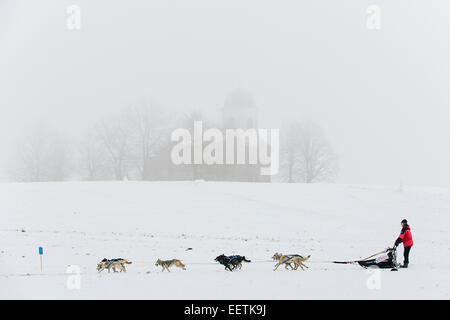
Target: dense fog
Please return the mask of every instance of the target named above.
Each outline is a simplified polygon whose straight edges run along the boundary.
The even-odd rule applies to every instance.
[[[396,1],[334,0],[304,1],[229,0],[111,1],[104,0],[46,1],[0,0],[0,181],[111,180],[116,179],[157,180],[200,179],[206,176],[218,180],[234,180],[231,175],[218,169],[212,172],[195,167],[176,173],[161,157],[170,153],[170,135],[177,127],[191,130],[195,120],[202,120],[205,127],[226,129],[228,110],[246,109],[244,116],[238,110],[234,120],[245,119],[247,126],[280,130],[280,173],[270,181],[299,182],[330,182],[368,184],[450,186],[450,89],[450,46],[450,3],[446,1]],[[323,171],[307,170],[309,160]],[[36,164],[44,162],[37,176]],[[245,168],[246,175],[255,168]]]

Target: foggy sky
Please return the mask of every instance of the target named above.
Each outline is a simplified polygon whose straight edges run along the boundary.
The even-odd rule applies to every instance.
[[[206,0],[112,1],[108,0],[36,1],[0,0],[0,165],[6,166],[12,155],[16,139],[38,120],[74,137],[83,134],[88,127],[106,115],[142,101],[153,101],[169,111],[182,112],[200,110],[219,120],[225,96],[234,89],[243,88],[252,91],[260,111],[260,125],[272,128],[289,119],[312,119],[324,129],[339,155],[340,171],[337,183],[450,186],[450,44],[450,3],[446,1],[400,1],[330,0],[322,1]],[[69,31],[66,27],[66,7],[72,3],[81,7],[81,31]],[[381,7],[381,30],[366,29],[366,9],[372,3]]]

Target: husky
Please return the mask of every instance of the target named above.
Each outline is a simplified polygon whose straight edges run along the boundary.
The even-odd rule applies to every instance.
[[[288,265],[292,270],[299,268],[297,267],[299,266],[295,267],[296,266],[293,260],[291,259],[287,261],[282,264],[285,264],[285,268],[288,269]],[[272,257],[273,260],[278,262],[283,255],[284,254],[279,253],[275,253]],[[295,254],[289,254],[284,256],[293,257],[302,257],[301,255]],[[292,267],[291,263],[294,263],[294,267]]]
[[[125,264],[132,264],[132,262],[126,259],[119,258],[115,259],[107,259],[105,258],[99,262],[97,266],[98,273],[104,270],[105,269],[107,269],[109,274],[111,267],[113,270],[113,272],[117,272],[116,268],[117,268],[122,272],[126,272],[126,269]]]
[[[275,253],[272,257],[273,260],[276,261],[280,261],[280,259],[284,256],[280,253]],[[292,269],[290,270],[294,270],[294,267],[290,264],[294,262],[291,260],[287,261],[285,261],[284,264],[286,269],[288,269],[289,266]]]
[[[235,255],[237,256],[231,256],[231,258],[235,258],[231,261],[237,261],[237,265],[236,263],[234,270],[235,269],[239,268],[239,271],[242,267],[242,262],[246,262],[248,263],[252,261],[245,258],[247,257],[243,256]]]
[[[171,271],[168,269],[174,265],[185,270],[186,270],[186,267],[180,260],[176,259],[166,260],[164,261],[160,259],[158,259],[155,265],[158,266],[162,266],[162,273],[165,269],[166,270],[169,272]]]
[[[303,262],[307,261],[310,257],[310,254],[306,257],[297,254],[289,255],[284,255],[280,253],[275,253],[271,259],[275,260],[279,262],[275,265],[274,271],[278,269],[278,267],[282,264],[284,264],[286,269],[288,269],[288,265],[292,270],[297,270],[299,266],[303,271],[305,269],[303,268],[308,268]],[[290,264],[293,263],[294,267]]]
[[[251,262],[251,260],[249,260],[244,256],[237,255],[231,256],[226,256],[223,254],[215,258],[215,262],[216,261],[225,266],[225,270],[233,271],[237,268],[241,269],[242,267],[242,262]]]

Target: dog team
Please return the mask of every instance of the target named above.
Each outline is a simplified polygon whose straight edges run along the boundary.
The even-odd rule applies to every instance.
[[[288,267],[292,270],[297,270],[299,266],[301,269],[308,268],[304,263],[306,261],[310,258],[310,254],[306,257],[296,254],[283,255],[282,253],[275,253],[272,257],[273,261],[277,261],[273,271],[277,270],[280,265],[284,264],[285,267],[288,271]],[[244,256],[237,255],[227,256],[222,254],[213,259],[217,262],[225,267],[225,270],[232,271],[242,268],[242,262],[252,262]],[[109,259],[104,258],[98,263],[97,267],[98,273],[106,269],[110,272],[112,268],[113,272],[119,270],[122,272],[126,272],[125,264],[131,264],[132,262],[126,259],[121,258]],[[155,266],[162,266],[162,273],[165,269],[170,273],[170,269],[173,265],[186,271],[186,266],[178,259],[165,260],[157,259]]]

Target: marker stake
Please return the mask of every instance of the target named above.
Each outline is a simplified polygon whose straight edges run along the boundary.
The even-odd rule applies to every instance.
[[[40,263],[40,268],[42,274],[43,268],[43,248],[41,247],[39,247],[39,251]]]

